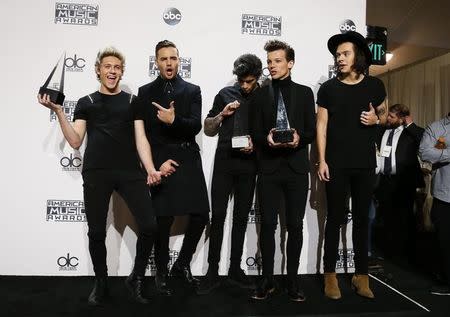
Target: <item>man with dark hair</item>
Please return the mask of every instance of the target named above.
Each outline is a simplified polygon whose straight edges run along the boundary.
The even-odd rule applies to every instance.
[[[436,230],[437,238],[440,252],[443,277],[440,285],[433,286],[430,292],[435,295],[450,295],[450,236],[449,232],[450,224],[450,132],[450,111],[445,117],[428,125],[426,128],[419,146],[419,152],[421,160],[433,163],[432,182],[432,188],[433,203],[431,213],[431,218]]]
[[[135,142],[134,134],[137,128],[130,105],[133,96],[121,90],[119,84],[123,74],[125,63],[123,55],[113,47],[98,52],[95,69],[100,85],[100,90],[80,99],[75,109],[73,126],[68,121],[61,106],[51,102],[47,95],[37,97],[39,102],[56,112],[63,133],[70,146],[76,149],[80,147],[86,134],[88,138],[82,170],[85,208],[88,226],[89,250],[93,264],[95,275],[94,287],[88,299],[89,304],[95,306],[103,305],[108,294],[105,237],[106,239],[106,220],[111,194],[115,190],[123,197],[135,218],[139,229],[134,268],[126,283],[136,301],[143,304],[150,303],[143,293],[144,275],[153,245],[156,227],[156,221],[151,202],[150,192],[148,186],[159,183],[162,177],[154,167],[151,157],[144,156],[139,142]],[[147,173],[147,177],[140,168],[136,147]]]
[[[257,152],[258,170],[258,200],[262,218],[260,234],[260,244],[262,256],[263,277],[251,298],[261,300],[266,299],[275,289],[274,274],[275,231],[277,226],[277,218],[282,197],[285,201],[286,223],[288,233],[287,250],[287,285],[289,298],[293,301],[304,301],[305,297],[298,281],[298,268],[303,239],[303,221],[309,185],[308,175],[309,171],[308,146],[315,138],[315,114],[313,93],[310,88],[296,83],[291,80],[291,70],[294,65],[295,59],[294,50],[284,42],[274,40],[266,43],[267,59],[268,66],[272,80],[269,84],[257,90],[251,101],[251,135]],[[281,131],[280,138],[274,136]]]
[[[253,285],[241,268],[241,260],[248,216],[253,201],[256,173],[256,161],[253,149],[253,144],[248,129],[248,100],[258,86],[258,80],[262,72],[262,64],[259,58],[252,54],[245,54],[235,60],[233,72],[237,77],[237,84],[221,89],[214,99],[213,106],[205,120],[204,131],[206,135],[213,136],[219,133],[219,137],[215,157],[211,191],[212,211],[208,260],[209,265],[207,273],[198,290],[198,294],[206,294],[220,285],[218,273],[223,235],[223,230],[229,198],[233,193],[234,201],[230,264],[228,275],[230,281],[244,288],[249,288]],[[244,145],[236,144],[240,138],[244,138]]]
[[[385,257],[390,257],[407,255],[412,260],[414,255],[415,247],[415,236],[416,224],[413,207],[415,199],[416,189],[425,185],[417,155],[420,142],[424,129],[416,125],[413,121],[408,107],[402,104],[395,104],[389,107],[386,128],[380,131],[377,142],[380,153],[380,181],[376,193],[379,204],[379,214],[384,220]]]
[[[325,296],[338,300],[341,296],[335,271],[339,242],[339,229],[346,212],[346,199],[349,192],[351,196],[353,221],[353,244],[355,255],[355,274],[352,279],[352,283],[359,295],[370,298],[375,297],[369,287],[368,276],[368,213],[375,180],[376,156],[375,146],[376,136],[376,125],[386,121],[385,91],[383,83],[379,79],[366,75],[371,59],[371,53],[363,36],[356,32],[352,31],[332,36],[328,41],[328,48],[335,60],[337,76],[323,83],[318,92],[317,101],[318,108],[317,117],[318,175],[320,180],[326,182],[326,190],[328,211],[325,231],[324,262],[324,274]]]
[[[155,280],[157,291],[163,295],[170,296],[172,292],[167,283],[169,256],[169,244],[170,230],[175,216],[189,215],[189,222],[178,258],[172,266],[170,273],[173,276],[183,277],[185,281],[196,287],[199,281],[191,274],[190,263],[205,226],[208,221],[209,205],[205,179],[203,173],[199,147],[194,138],[201,131],[201,96],[200,87],[186,82],[178,75],[179,59],[178,50],[173,42],[165,40],[156,44],[156,63],[160,73],[157,79],[139,88],[138,97],[134,104],[137,121],[142,123],[140,132],[153,149],[153,160],[161,172],[168,176],[159,185],[152,188],[152,197],[157,217],[159,237],[155,244],[155,256],[157,271]]]

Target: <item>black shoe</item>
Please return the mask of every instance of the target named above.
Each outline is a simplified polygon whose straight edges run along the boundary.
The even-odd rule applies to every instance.
[[[192,275],[191,270],[189,265],[183,266],[185,265],[181,265],[176,261],[173,265],[171,271],[170,270],[170,275],[176,277],[182,277],[184,281],[188,283],[193,286],[197,287],[199,285],[200,281]]]
[[[229,283],[239,286],[240,288],[247,289],[255,289],[255,285],[254,284],[241,268],[237,269],[229,270],[228,275]]]
[[[126,285],[129,290],[134,301],[141,304],[148,304],[151,302],[144,295],[144,276],[138,276],[133,272],[126,278],[125,283]]]
[[[256,289],[251,297],[253,299],[260,300],[264,300],[268,298],[275,290],[275,283],[273,279],[273,276],[269,277],[265,277],[261,280]]]
[[[297,277],[293,278],[288,278],[287,285],[287,292],[290,300],[293,301],[297,302],[301,302],[305,301],[306,297],[305,298],[304,292],[300,286],[299,282]]]
[[[107,281],[107,277],[96,277],[94,282],[94,286],[88,298],[88,304],[91,306],[99,306],[103,305],[105,301],[108,296]]]
[[[435,285],[437,286],[433,286],[430,290],[430,293],[434,295],[450,296],[450,287],[446,285]]]
[[[167,273],[158,273],[157,271],[155,278],[155,284],[156,290],[159,295],[168,296],[172,296],[173,292],[172,289],[168,286],[167,281]]]
[[[213,273],[209,271],[208,272],[203,280],[201,280],[196,292],[197,292],[198,295],[204,295],[208,294],[213,290],[219,287],[221,284],[217,271]]]

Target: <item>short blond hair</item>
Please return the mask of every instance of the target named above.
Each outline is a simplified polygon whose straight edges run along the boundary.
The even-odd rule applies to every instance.
[[[101,50],[97,53],[97,55],[95,63],[95,70],[97,71],[99,68],[102,61],[105,57],[112,56],[117,58],[121,61],[122,65],[122,71],[124,71],[125,67],[125,58],[123,54],[113,46],[109,46]],[[99,79],[99,76],[96,72],[97,76],[97,79]]]

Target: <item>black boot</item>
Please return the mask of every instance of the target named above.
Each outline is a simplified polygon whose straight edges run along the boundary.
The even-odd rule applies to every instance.
[[[176,261],[173,265],[171,271],[170,270],[170,275],[176,277],[182,277],[184,281],[188,283],[193,286],[197,287],[198,286],[200,281],[192,275],[191,270],[189,265],[182,265],[177,262],[179,261]]]
[[[231,267],[228,273],[228,278],[230,283],[239,286],[240,288],[249,289],[255,289],[255,285],[254,284],[241,268],[235,269],[231,269]]]
[[[297,302],[301,302],[305,301],[305,297],[304,292],[300,286],[300,284],[297,277],[296,276],[294,277],[288,277],[287,284],[287,290],[290,300]]]
[[[217,270],[208,270],[208,271],[205,277],[200,283],[197,289],[197,294],[200,295],[204,295],[208,294],[213,290],[219,287],[221,283],[219,277]]]
[[[260,300],[264,300],[268,298],[275,290],[275,283],[273,277],[274,276],[266,276],[261,280],[256,289],[251,297],[253,299]]]
[[[144,276],[138,276],[133,272],[126,278],[125,283],[126,285],[129,290],[134,301],[141,304],[149,304],[150,302],[144,295]]]
[[[155,278],[155,285],[157,293],[164,296],[172,296],[173,292],[171,288],[168,286],[167,281],[167,273],[161,273],[157,272]]]
[[[107,277],[95,277],[94,286],[88,298],[88,304],[91,306],[99,306],[103,305],[105,301],[108,296],[107,281]]]

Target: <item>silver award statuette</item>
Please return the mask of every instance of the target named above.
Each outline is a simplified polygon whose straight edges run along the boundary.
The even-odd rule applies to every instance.
[[[62,55],[48,77],[45,83],[40,87],[39,92],[42,96],[45,94],[49,95],[51,101],[56,104],[62,105],[64,101],[65,97],[64,92],[63,94],[64,85],[65,65],[66,53],[64,53],[64,58],[61,63]],[[56,70],[60,65],[62,69],[61,72],[60,83],[53,83],[53,85],[50,83]],[[49,84],[51,87],[53,88],[49,88]]]
[[[234,119],[233,136],[231,140],[232,142],[232,148],[235,149],[247,148],[250,144],[249,142],[249,138],[244,131],[245,130],[243,121],[244,119],[241,115],[242,108],[238,107],[235,111],[234,115]],[[235,103],[237,104],[241,104],[236,100]]]
[[[276,127],[272,134],[272,138],[275,143],[289,143],[293,141],[293,130],[290,129],[287,113],[282,95],[281,90],[279,91],[277,111]]]

